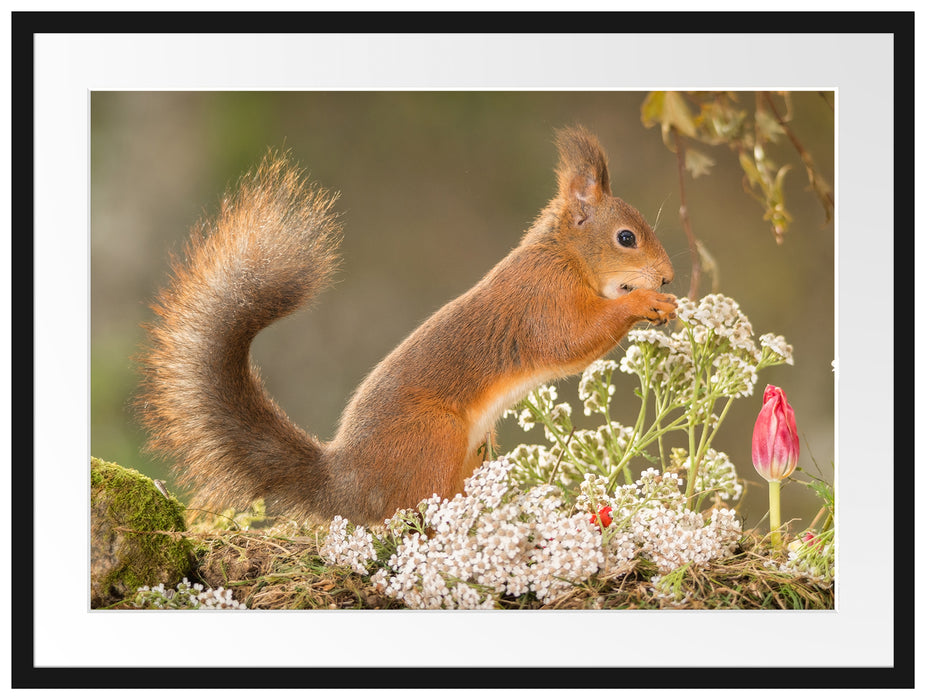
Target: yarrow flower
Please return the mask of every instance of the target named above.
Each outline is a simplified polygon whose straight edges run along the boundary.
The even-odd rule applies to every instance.
[[[746,351],[754,355],[756,351],[751,324],[735,300],[720,294],[710,294],[701,298],[697,304],[685,299],[684,303],[680,303],[677,312],[678,317],[687,323],[709,330],[719,338],[727,338],[732,348]]]
[[[706,523],[702,514],[686,510],[671,510],[664,507],[643,510],[635,519],[633,537],[640,542],[641,555],[655,563],[660,572],[669,572],[687,563],[704,564],[714,559],[732,555],[743,531],[734,511],[727,509],[713,509],[710,518]]]
[[[167,589],[163,583],[153,587],[145,586],[138,588],[133,603],[136,608],[155,609],[248,609],[245,604],[234,599],[232,590],[221,587],[216,589],[206,588],[200,583],[191,584],[185,576],[175,589]]]
[[[355,572],[364,575],[369,574],[368,567],[369,563],[377,557],[372,536],[363,526],[354,527],[352,532],[348,533],[348,521],[340,516],[335,516],[330,524],[328,536],[319,551],[319,555],[328,563],[335,566],[346,566]]]
[[[541,601],[547,602],[569,590],[573,581],[580,581],[595,573],[603,562],[600,535],[584,514],[570,514],[564,510],[556,488],[548,485],[537,486],[524,492],[510,486],[509,475],[513,463],[503,459],[485,463],[466,482],[464,492],[451,499],[430,498],[421,504],[423,532],[413,532],[400,543],[396,551],[372,579],[377,588],[415,608],[493,607],[500,595],[519,596],[532,591]]]
[[[600,359],[595,361],[584,370],[580,378],[578,389],[578,394],[584,405],[584,412],[587,416],[593,413],[606,413],[612,396],[616,389],[610,382],[611,373],[619,367],[616,362]]]
[[[322,552],[327,561],[350,566],[360,573],[376,568],[370,580],[381,593],[395,598],[411,608],[495,608],[501,596],[518,597],[529,593],[545,604],[569,593],[575,585],[604,569],[622,566],[636,556],[646,557],[663,573],[687,562],[702,563],[733,552],[741,528],[732,511],[715,510],[709,519],[685,508],[680,488],[682,481],[675,473],[648,469],[633,483],[610,491],[605,476],[587,474],[574,505],[566,505],[560,488],[544,483],[522,490],[511,475],[515,463],[505,458],[484,463],[465,483],[464,492],[449,499],[433,496],[419,504],[418,509],[400,511],[372,533],[360,527],[351,528],[343,518],[334,518]],[[396,548],[386,561],[375,561],[374,533],[395,538]]]
[[[686,388],[692,386],[697,356],[710,356],[720,372],[711,379],[728,396],[749,396],[756,381],[755,373],[761,363],[772,364],[788,360],[790,351],[782,336],[762,335],[763,347],[770,349],[766,356],[759,351],[753,336],[752,326],[735,301],[719,294],[710,294],[696,303],[684,298],[678,301],[677,315],[684,325],[683,329],[670,335],[655,329],[632,330],[627,337],[632,342],[619,366],[622,372],[644,376],[648,373],[656,384],[664,384],[683,395]]]
[[[727,455],[712,448],[708,448],[702,458],[698,469],[693,491],[701,498],[717,498],[726,502],[734,502],[740,499],[744,489],[743,484],[739,479],[734,465]],[[681,471],[691,473],[691,459],[686,450],[682,448],[672,448],[670,462],[673,467]]]
[[[335,518],[322,551],[326,559],[367,575],[378,590],[412,608],[497,608],[500,598],[530,595],[549,605],[597,572],[619,571],[637,557],[656,564],[656,589],[671,585],[671,573],[734,554],[743,531],[734,510],[720,506],[740,498],[743,488],[728,456],[710,446],[733,398],[752,395],[761,368],[794,360],[784,337],[768,334],[755,341],[751,325],[734,300],[714,294],[697,301],[679,300],[680,327],[673,333],[649,328],[628,332],[629,344],[621,361],[597,360],[579,378],[578,393],[586,415],[598,414],[604,419],[598,427],[574,427],[571,404],[560,402],[556,387],[542,384],[504,415],[513,416],[525,431],[542,426],[548,445],[520,445],[501,458],[483,463],[465,483],[463,492],[449,499],[434,496],[387,519],[380,528],[365,529]],[[615,388],[611,381],[615,370],[638,376],[643,407],[631,428],[610,419],[609,410]],[[683,449],[670,447],[669,465],[665,464],[663,436],[671,430],[687,430],[694,460]],[[640,456],[664,468],[646,468],[634,481],[628,462]],[[715,507],[701,512],[703,498],[710,498]]]
[[[723,396],[738,397],[744,397],[752,395],[757,378],[755,365],[731,353],[725,353],[717,356],[713,361],[713,365],[718,371],[710,378],[715,385]]]
[[[772,353],[780,357],[786,364],[793,365],[794,363],[792,346],[788,344],[783,336],[779,335],[774,335],[770,334],[764,334],[759,338],[760,346],[767,349]]]
[[[618,566],[638,556],[653,562],[663,574],[689,563],[703,564],[718,558],[731,555],[735,550],[742,532],[741,525],[731,509],[713,509],[707,521],[701,513],[687,509],[680,488],[683,482],[676,474],[648,468],[634,484],[619,488],[609,502],[611,523],[604,532],[604,546],[610,566]]]
[[[619,368],[622,372],[630,374],[640,374],[644,368],[644,357],[640,345],[635,344],[628,347],[624,355],[619,364]]]
[[[828,586],[832,585],[835,573],[835,558],[834,535],[832,530],[820,533],[806,532],[800,537],[792,541],[787,547],[788,555],[787,562],[777,565],[778,570],[796,576],[805,578],[819,585]]]

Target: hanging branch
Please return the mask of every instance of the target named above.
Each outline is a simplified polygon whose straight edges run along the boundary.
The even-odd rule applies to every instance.
[[[834,106],[827,96],[826,92],[822,91],[818,91],[818,93],[830,109],[831,111],[835,112]]]
[[[811,187],[823,205],[826,213],[827,221],[831,221],[834,204],[833,193],[824,179],[820,176],[810,155],[799,141],[788,123],[780,114],[768,92],[761,92],[761,96],[769,107],[777,122],[782,128],[795,148],[806,168]]]
[[[684,142],[676,128],[672,126],[672,132],[674,140],[677,159],[677,165],[679,181],[680,201],[679,214],[683,228],[687,238],[691,257],[691,277],[688,298],[695,301],[698,297],[697,292],[700,283],[701,267],[701,260],[696,239],[690,222],[685,191],[685,163]]]

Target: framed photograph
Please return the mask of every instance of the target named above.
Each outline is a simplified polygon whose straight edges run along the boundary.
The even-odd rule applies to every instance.
[[[12,430],[13,582],[27,576],[11,604],[14,687],[341,688],[444,687],[430,675],[409,677],[408,669],[499,669],[499,675],[456,674],[447,687],[562,688],[913,687],[912,653],[905,643],[911,616],[897,611],[895,558],[912,545],[913,492],[909,477],[894,472],[894,226],[912,223],[912,148],[895,148],[902,117],[912,113],[913,87],[895,67],[913,58],[913,13],[180,13],[12,13]],[[778,358],[716,403],[717,431],[702,433],[717,464],[736,464],[736,532],[784,533],[794,552],[829,527],[834,553],[825,596],[715,609],[657,586],[680,563],[651,543],[648,606],[600,591],[558,606],[534,590],[535,609],[514,609],[474,586],[452,600],[482,603],[483,610],[428,610],[419,584],[410,584],[401,603],[398,565],[382,573],[379,599],[357,594],[353,609],[260,609],[180,613],[90,603],[90,456],[136,469],[176,493],[187,494],[165,458],[144,449],[146,436],[136,417],[138,387],[145,346],[158,290],[171,284],[169,256],[181,257],[190,231],[236,206],[229,196],[268,154],[286,154],[310,182],[330,193],[338,223],[340,264],[310,310],[272,324],[241,355],[259,367],[262,385],[295,424],[324,445],[347,419],[340,415],[358,384],[423,321],[485,277],[568,199],[584,218],[605,189],[646,223],[627,248],[657,238],[665,268],[651,286],[680,300],[682,319],[699,317],[698,297],[733,305],[748,323],[754,356]],[[568,429],[508,414],[484,449],[510,455],[517,445],[547,443],[548,484],[563,476],[569,440],[594,431],[588,390],[574,368],[553,395],[571,406]],[[800,438],[778,504],[768,501],[776,473],[754,448],[768,387],[787,394]],[[632,334],[616,345],[608,429],[641,435],[648,386],[626,358],[649,336]],[[592,134],[608,165],[596,181],[563,144],[566,133]],[[674,444],[653,434],[649,457],[668,465]],[[204,466],[198,487],[220,492],[229,485]],[[612,509],[596,503],[589,528],[609,527]],[[195,333],[186,329],[174,348],[195,357]],[[625,481],[644,489],[646,463],[637,461]],[[305,675],[311,669],[370,669],[366,674]],[[621,278],[613,297],[647,291]],[[673,464],[684,471],[687,435]],[[508,304],[498,317],[527,314]],[[126,670],[170,670],[140,677]]]

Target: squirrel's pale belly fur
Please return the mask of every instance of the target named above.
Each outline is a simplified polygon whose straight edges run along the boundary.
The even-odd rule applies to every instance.
[[[216,218],[195,228],[183,261],[174,261],[171,280],[152,305],[157,319],[147,326],[148,342],[139,363],[143,376],[136,404],[140,421],[149,431],[151,449],[176,460],[181,482],[193,487],[198,507],[242,507],[262,496],[271,512],[327,518],[339,513],[355,522],[377,522],[434,494],[451,498],[481,461],[481,449],[502,413],[539,384],[576,373],[612,349],[636,322],[662,323],[674,316],[675,298],[659,291],[674,275],[667,256],[647,223],[633,207],[611,195],[606,159],[596,139],[582,128],[559,131],[558,191],[511,253],[465,294],[440,309],[381,362],[353,393],[331,442],[323,442],[296,427],[270,397],[250,359],[250,343],[261,329],[310,301],[327,284],[336,266],[340,228],[331,208],[335,198],[308,183],[285,156],[271,154],[226,197]]]
[[[500,380],[497,385],[493,386],[488,397],[484,403],[474,405],[469,415],[471,426],[467,448],[471,451],[475,450],[487,441],[487,436],[493,431],[496,424],[506,410],[510,408],[523,398],[533,389],[542,384],[561,376],[560,372],[546,370],[527,377]]]

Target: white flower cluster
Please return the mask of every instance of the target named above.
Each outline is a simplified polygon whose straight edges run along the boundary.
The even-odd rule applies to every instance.
[[[712,364],[718,370],[712,374],[711,379],[722,395],[734,397],[746,397],[752,395],[753,391],[758,379],[757,366],[732,353],[724,353],[715,357]]]
[[[696,493],[703,494],[716,493],[723,501],[732,502],[739,500],[743,492],[743,484],[739,481],[735,467],[727,455],[712,448],[708,448],[699,466],[694,488]],[[680,466],[687,472],[690,468],[691,462],[690,457],[685,457]]]
[[[733,351],[741,350],[753,357],[756,362],[762,364],[777,364],[782,362],[793,365],[793,347],[788,344],[783,336],[769,333],[760,336],[758,349],[753,338],[753,330],[751,324],[735,300],[720,294],[710,294],[700,299],[697,304],[687,299],[680,300],[677,313],[680,319],[691,325],[697,342],[704,342],[704,336],[710,333],[719,338],[727,338]]]
[[[671,386],[683,399],[693,383],[696,362],[695,357],[709,356],[715,369],[709,380],[720,395],[734,397],[752,395],[757,379],[757,370],[762,367],[783,362],[793,365],[793,349],[782,336],[767,334],[760,336],[757,346],[751,323],[734,300],[719,294],[710,294],[695,302],[686,298],[679,299],[677,314],[686,327],[670,335],[655,329],[631,330],[627,337],[631,343],[619,365],[620,371],[645,377],[648,373],[651,380],[662,385]]]
[[[691,599],[691,591],[686,591],[683,593],[674,586],[674,577],[657,574],[651,578],[652,587],[648,590],[658,599],[674,607],[683,607],[687,605]]]
[[[624,373],[637,375],[642,378],[647,377],[654,385],[673,387],[683,402],[692,401],[691,388],[694,383],[694,363],[690,339],[681,331],[670,335],[655,329],[631,330],[626,337],[632,344],[627,349],[619,364],[619,369]]]
[[[357,526],[353,528],[352,532],[348,533],[348,521],[340,516],[335,516],[330,524],[328,536],[319,551],[319,555],[330,565],[339,566],[347,566],[357,573],[364,575],[369,573],[368,566],[376,557],[372,536],[363,526]]]
[[[372,582],[384,593],[401,600],[410,608],[493,608],[500,595],[519,596],[532,591],[541,601],[548,602],[597,571],[602,564],[601,535],[585,513],[566,514],[555,487],[537,486],[525,492],[510,488],[509,473],[512,466],[507,459],[484,463],[466,483],[464,492],[449,500],[433,497],[423,503],[423,531],[413,532],[402,541],[385,566],[373,575]]]
[[[780,356],[786,364],[794,365],[793,352],[793,347],[787,343],[784,337],[780,335],[775,335],[768,333],[760,336],[759,341],[761,347],[766,348],[776,355]]]
[[[741,526],[734,511],[729,509],[713,509],[710,519],[706,524],[702,514],[684,509],[672,509],[660,504],[654,507],[643,508],[633,515],[628,532],[622,532],[609,543],[619,553],[626,552],[631,541],[641,556],[655,563],[661,573],[670,572],[687,563],[704,564],[712,560],[733,554],[742,533]]]
[[[530,402],[542,413],[547,416],[568,417],[571,413],[571,406],[565,403],[561,404],[554,404],[558,397],[556,387],[552,385],[541,385],[528,394]],[[516,415],[519,424],[524,431],[530,431],[536,424],[536,416],[529,408],[525,407],[518,413],[515,408],[507,409],[502,416]]]
[[[539,421],[543,423],[545,435],[550,446],[519,445],[506,456],[517,464],[517,480],[524,486],[550,482],[555,471],[555,483],[565,487],[579,482],[587,472],[610,473],[612,466],[620,461],[630,444],[633,430],[608,419],[608,405],[615,390],[610,377],[618,366],[614,361],[599,360],[594,362],[583,372],[579,384],[579,396],[584,403],[586,416],[596,411],[606,418],[605,422],[596,429],[576,429],[571,420],[572,407],[567,403],[556,403],[558,393],[554,385],[541,385],[527,396],[518,409],[511,409],[505,414],[516,416],[522,429],[529,430]]]
[[[146,586],[140,587],[137,591],[134,603],[135,607],[141,608],[168,609],[247,609],[246,605],[235,600],[232,591],[223,587],[206,589],[201,583],[190,584],[187,578],[183,578],[176,589],[166,589],[163,583],[154,587]]]
[[[545,483],[555,466],[563,481],[577,483],[589,472],[610,473],[613,466],[628,447],[633,430],[613,420],[595,429],[572,429],[564,440],[566,453],[564,458],[564,445],[557,443],[550,446],[521,444],[507,454],[507,458],[515,462],[518,469],[516,477],[522,484]]]
[[[561,449],[558,445],[551,448],[544,445],[532,444],[521,444],[508,453],[505,457],[516,463],[519,468],[519,474],[532,483],[545,483],[547,474],[560,462]]]
[[[610,508],[609,516],[613,522],[605,531],[603,546],[607,555],[608,566],[617,566],[639,555],[655,563],[660,572],[669,572],[686,563],[703,564],[717,558],[732,554],[742,534],[741,525],[731,509],[713,509],[709,523],[705,523],[703,516],[684,507],[684,496],[681,491],[682,479],[672,472],[661,473],[655,469],[646,469],[634,484],[619,487],[612,496],[607,493],[607,479],[596,476],[588,476],[581,487],[576,506],[600,512],[603,507]]]
[[[564,504],[559,488],[545,483],[523,490],[512,480],[513,463],[506,457],[483,464],[465,483],[464,493],[447,500],[434,496],[420,503],[417,510],[402,510],[370,532],[359,526],[348,532],[349,524],[338,516],[332,520],[329,536],[320,551],[329,563],[349,566],[361,574],[378,565],[370,580],[380,591],[415,609],[495,608],[501,596],[517,597],[530,593],[547,604],[603,568],[617,567],[640,555],[654,562],[662,573],[687,563],[701,564],[732,552],[742,531],[732,510],[714,510],[708,522],[698,513],[686,510],[681,480],[675,473],[646,469],[635,483],[610,490],[607,476],[588,473],[580,485],[574,505]],[[374,536],[394,541],[395,551],[384,564],[375,561]]]
[[[578,489],[575,504],[575,509],[591,513],[595,513],[605,506],[614,506],[613,498],[608,494],[608,480],[605,476],[594,474],[586,474]]]
[[[600,359],[595,361],[584,370],[579,381],[578,394],[584,405],[584,413],[588,416],[594,412],[599,413],[605,413],[616,388],[610,381],[610,376],[618,367],[616,362],[609,360]]]
[[[748,353],[755,355],[756,350],[751,323],[741,311],[737,301],[720,294],[710,294],[703,297],[696,303],[686,298],[679,301],[677,312],[678,317],[693,328],[696,342],[702,343],[706,341],[708,333],[712,333],[718,337],[728,339],[732,348],[744,350]]]
[[[639,343],[649,342],[641,331],[630,331],[627,335],[627,339],[634,343],[627,348],[619,364],[619,369],[623,372],[629,374],[641,374],[645,367],[644,363],[645,359]],[[660,337],[664,337],[662,333],[655,333]]]

